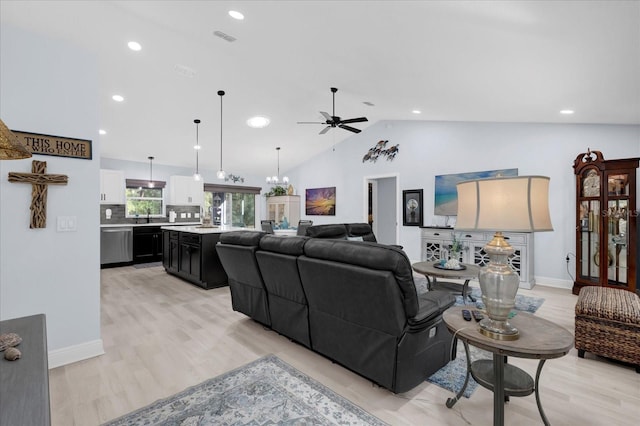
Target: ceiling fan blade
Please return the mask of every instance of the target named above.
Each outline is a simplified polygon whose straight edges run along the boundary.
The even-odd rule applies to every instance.
[[[327,121],[333,121],[333,120],[332,116],[325,112],[321,111],[319,112],[324,116]]]
[[[331,129],[331,126],[329,126],[325,127],[322,131],[321,130],[319,134],[321,135],[326,133],[327,132]]]
[[[354,118],[345,120],[341,120],[341,123],[345,124],[348,123],[367,122],[368,121],[366,117],[361,117],[357,118]]]
[[[353,127],[344,125],[343,126],[342,124],[338,126],[341,128],[355,133],[359,133],[362,131],[359,129],[357,129]]]

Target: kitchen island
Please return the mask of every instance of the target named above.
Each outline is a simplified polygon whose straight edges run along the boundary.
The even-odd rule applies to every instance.
[[[163,238],[163,265],[167,273],[174,275],[205,289],[209,289],[228,285],[227,276],[218,257],[215,247],[219,240],[221,233],[237,230],[246,229],[243,228],[190,226],[162,226]]]

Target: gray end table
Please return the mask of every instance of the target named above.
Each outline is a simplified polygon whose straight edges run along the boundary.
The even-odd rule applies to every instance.
[[[511,341],[496,340],[481,334],[477,322],[464,320],[461,311],[466,307],[453,307],[444,312],[443,319],[449,330],[464,343],[467,359],[467,376],[463,387],[455,397],[447,400],[446,407],[451,408],[457,402],[464,392],[470,375],[482,386],[494,392],[494,425],[504,426],[504,402],[511,396],[517,397],[529,395],[534,392],[540,415],[545,425],[550,425],[541,404],[539,392],[539,380],[542,368],[546,360],[561,357],[567,354],[574,344],[574,336],[566,329],[547,320],[525,312],[519,312],[509,321],[520,331],[520,339]],[[506,362],[508,356],[533,359],[540,359],[534,380],[528,373]],[[493,353],[493,360],[478,360],[471,363],[468,348],[469,344]]]
[[[0,352],[0,425],[50,425],[50,409],[48,373],[48,358],[45,314],[39,314],[31,316],[0,321],[0,334],[7,333],[16,333],[22,338],[22,342],[16,347],[22,352],[22,358],[14,361],[9,361],[4,358],[4,352]]]
[[[438,262],[430,261],[416,262],[411,266],[415,272],[422,274],[426,277],[429,291],[436,288],[458,293],[461,293],[465,302],[468,295],[468,284],[470,280],[478,278],[480,267],[475,265],[460,263],[465,269],[440,269],[434,265]],[[452,279],[457,279],[464,280],[464,284],[442,281],[438,281],[437,278]],[[470,295],[468,296],[473,300]]]

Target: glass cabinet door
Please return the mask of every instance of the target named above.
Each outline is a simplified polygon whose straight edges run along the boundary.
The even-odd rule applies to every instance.
[[[612,174],[607,177],[608,186],[607,191],[608,196],[607,209],[604,213],[605,221],[607,225],[607,234],[608,280],[608,285],[618,285],[624,287],[628,285],[629,245],[628,225],[629,213],[629,196],[628,174]]]
[[[579,248],[578,259],[580,263],[580,279],[587,281],[598,282],[600,274],[599,272],[600,266],[599,258],[600,254],[599,228],[600,226],[600,202],[595,200],[580,201],[579,218],[579,237],[578,246]]]

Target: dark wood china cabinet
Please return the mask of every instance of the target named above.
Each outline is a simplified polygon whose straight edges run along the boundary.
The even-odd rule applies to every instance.
[[[619,288],[636,292],[638,234],[637,230],[638,212],[636,204],[636,172],[640,158],[605,160],[601,151],[590,151],[578,155],[574,162],[574,170],[576,177],[576,274],[573,289],[573,294],[578,294],[582,287],[592,285]]]

